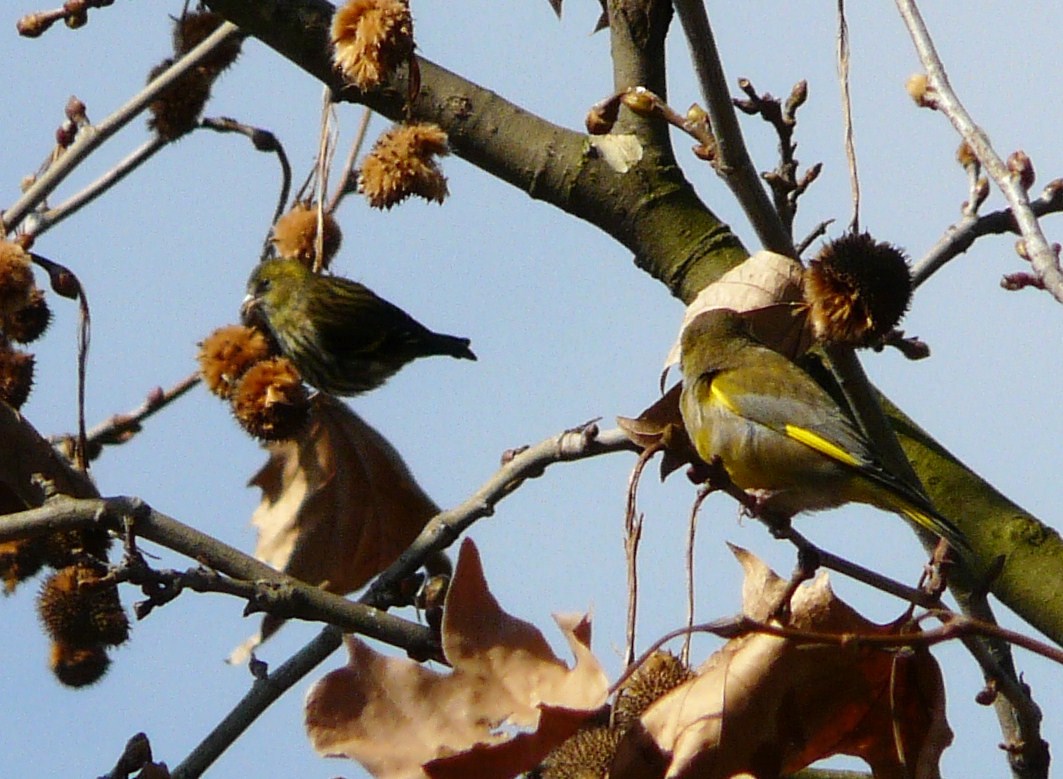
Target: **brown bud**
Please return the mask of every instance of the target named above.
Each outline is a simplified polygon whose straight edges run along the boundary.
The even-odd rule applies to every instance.
[[[909,95],[918,106],[932,109],[936,108],[937,103],[936,98],[936,94],[932,86],[930,85],[928,75],[920,73],[911,76],[906,83],[906,89]]]
[[[1035,174],[1032,162],[1026,153],[1018,149],[1010,155],[1007,160],[1007,167],[1012,177],[1018,179],[1020,185],[1023,189],[1028,191],[1034,183],[1035,179]]]
[[[620,103],[620,94],[615,94],[593,105],[587,115],[585,121],[585,126],[590,135],[603,135],[610,132],[618,118]]]
[[[635,87],[628,90],[622,95],[621,100],[625,106],[635,113],[640,116],[647,117],[653,116],[657,109],[658,105],[658,98],[651,92],[643,87]]]
[[[979,166],[980,162],[969,144],[965,140],[960,143],[956,153],[956,158],[960,165],[966,169],[972,166]]]
[[[88,123],[86,105],[77,96],[71,96],[68,100],[64,110],[65,116],[76,125],[80,125]]]

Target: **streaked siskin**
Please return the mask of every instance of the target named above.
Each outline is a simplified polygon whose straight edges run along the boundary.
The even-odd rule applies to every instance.
[[[433,332],[396,306],[380,297],[360,283],[340,277],[314,273],[299,260],[287,258],[268,259],[257,266],[250,277],[242,312],[247,323],[259,322],[267,328],[280,350],[295,366],[304,380],[321,391],[338,395],[357,395],[377,388],[409,362],[420,357],[446,355],[462,359],[477,359],[469,347],[469,339]]]

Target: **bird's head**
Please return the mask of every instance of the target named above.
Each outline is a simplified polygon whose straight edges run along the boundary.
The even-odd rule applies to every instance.
[[[289,258],[276,258],[263,261],[254,269],[248,281],[247,292],[240,309],[242,322],[249,325],[258,319],[269,320],[274,312],[281,310],[292,300],[293,296],[299,295],[312,273],[300,260]]]

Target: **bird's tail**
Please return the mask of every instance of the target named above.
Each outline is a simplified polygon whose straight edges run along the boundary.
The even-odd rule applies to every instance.
[[[967,558],[971,557],[973,553],[970,544],[956,525],[936,511],[918,508],[906,503],[898,508],[904,516],[938,536],[944,538],[962,557]]]
[[[437,333],[432,333],[432,345],[438,354],[448,355],[457,358],[462,359],[477,360],[477,358],[470,348],[470,339]]]

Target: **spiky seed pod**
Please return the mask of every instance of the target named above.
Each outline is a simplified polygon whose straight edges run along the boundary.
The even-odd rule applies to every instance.
[[[810,308],[810,320],[815,338],[823,342],[845,344],[858,347],[876,344],[896,326],[907,310],[912,295],[912,279],[906,257],[900,249],[885,242],[877,241],[867,233],[845,235],[825,244],[815,259],[811,261],[804,277],[804,297]]]
[[[270,346],[264,334],[259,330],[241,325],[229,325],[217,329],[201,343],[198,358],[201,376],[208,389],[220,398],[229,399],[238,381],[251,365],[270,356]]]
[[[44,563],[43,554],[39,537],[35,537],[2,542],[0,542],[0,581],[2,581],[5,594],[10,594],[14,592],[18,584],[35,575],[40,570]]]
[[[148,120],[148,127],[166,141],[172,141],[186,134],[195,128],[208,99],[215,74],[208,69],[195,66],[174,83],[157,95],[148,108],[151,115]],[[173,64],[173,60],[168,58],[152,69],[148,78],[149,83]]]
[[[97,525],[61,531],[40,537],[41,551],[46,565],[59,569],[75,564],[87,556],[99,560],[105,560],[112,541],[106,530]]]
[[[622,732],[636,722],[649,706],[665,694],[694,677],[694,672],[680,661],[678,657],[666,651],[656,651],[632,674],[618,691],[613,708],[612,723],[614,728]]]
[[[31,354],[12,349],[9,345],[0,342],[0,402],[6,403],[16,410],[21,408],[27,399],[32,388],[35,357]]]
[[[359,188],[374,208],[389,208],[412,195],[440,203],[444,201],[448,193],[446,180],[434,157],[449,154],[446,133],[435,124],[398,125],[381,136],[363,162],[360,173]]]
[[[38,614],[49,635],[55,642],[66,646],[83,647],[96,645],[117,646],[129,639],[129,621],[120,603],[116,584],[101,584],[99,579],[106,574],[106,566],[84,560],[57,571],[43,583],[37,601]]]
[[[183,56],[216,31],[225,20],[223,16],[206,10],[187,13],[174,20],[173,39],[173,49],[177,57]],[[242,39],[238,36],[230,36],[199,63],[198,67],[208,69],[215,77],[232,65],[241,53]]]
[[[28,254],[19,244],[9,241],[0,241],[0,314],[7,314],[16,310],[26,304],[34,287],[34,280],[31,261]]]
[[[307,421],[309,410],[308,396],[299,374],[286,358],[280,357],[260,361],[249,368],[237,385],[231,399],[233,414],[248,433],[262,440],[283,440],[295,436]]]
[[[278,256],[298,259],[308,266],[312,266],[316,254],[318,219],[318,208],[313,204],[300,202],[295,204],[288,212],[279,218],[273,228],[272,240]],[[342,241],[342,231],[331,213],[322,214],[323,253],[322,268],[328,268],[332,259],[338,251]]]
[[[81,687],[91,685],[103,677],[109,668],[110,660],[103,646],[75,647],[56,642],[51,645],[50,666],[57,679],[68,687]]]
[[[350,0],[334,14],[331,28],[332,56],[334,64],[348,82],[363,90],[375,89],[400,65],[409,60],[413,53],[413,23],[408,3],[403,0]]]
[[[556,747],[536,770],[534,775],[540,779],[606,779],[618,744],[622,735],[620,731],[603,727],[595,727],[579,731]]]
[[[42,291],[34,286],[30,292],[26,304],[10,312],[0,311],[0,328],[6,336],[19,343],[29,343],[37,339],[44,333],[51,321],[52,314]]]

